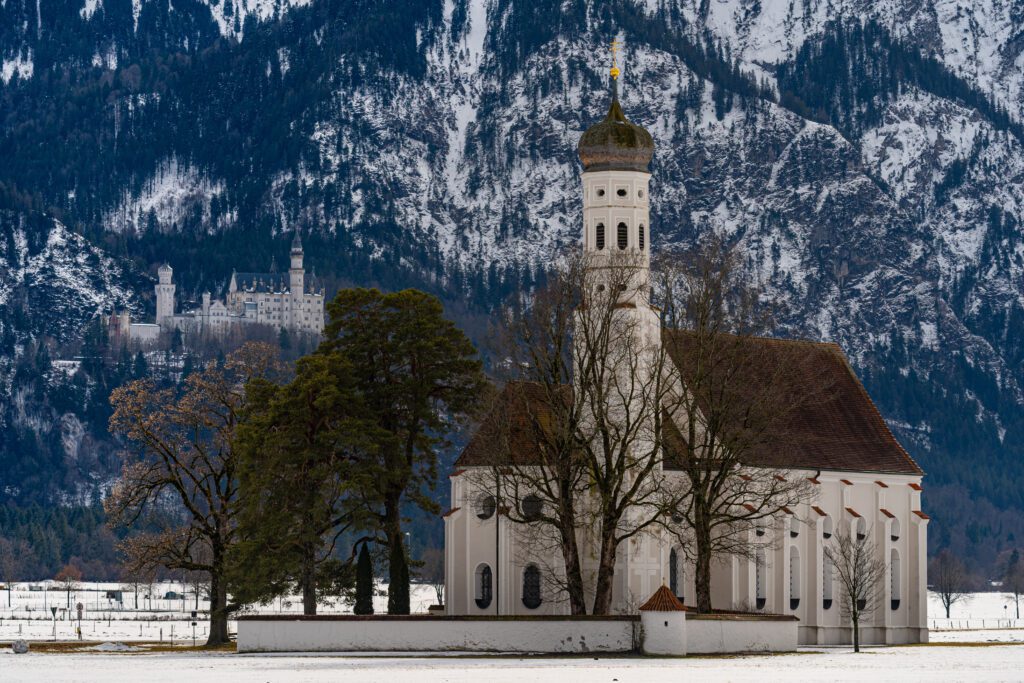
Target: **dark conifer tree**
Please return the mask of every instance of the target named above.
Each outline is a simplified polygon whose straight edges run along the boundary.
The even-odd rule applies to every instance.
[[[359,551],[356,570],[356,595],[354,609],[355,615],[368,615],[374,613],[373,604],[373,589],[374,579],[372,562],[367,548],[367,544],[363,543]]]

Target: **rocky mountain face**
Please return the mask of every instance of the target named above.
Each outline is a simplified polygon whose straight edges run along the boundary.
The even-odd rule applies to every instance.
[[[231,270],[263,269],[299,229],[317,274],[329,285],[419,286],[437,292],[471,331],[510,292],[531,287],[557,252],[578,242],[581,207],[575,141],[607,107],[607,40],[623,40],[623,104],[629,116],[649,129],[656,140],[651,236],[655,250],[687,248],[714,232],[743,250],[749,275],[780,310],[780,334],[838,341],[847,352],[891,425],[926,471],[933,549],[950,545],[988,571],[995,554],[1024,535],[1024,239],[1024,93],[1024,1],[994,0],[964,6],[942,0],[807,0],[797,3],[690,0],[527,2],[521,0],[204,2],[6,0],[0,12],[0,195],[25,215],[61,216],[64,241],[87,254],[115,253],[139,273],[169,259],[186,293],[223,287]],[[12,367],[43,336],[58,337],[85,320],[70,314],[25,324],[3,352]],[[113,275],[71,307],[86,311],[132,298]],[[62,298],[59,267],[33,281],[39,297]],[[0,462],[18,463],[23,455],[8,441]],[[85,420],[83,429],[103,439],[103,426]]]

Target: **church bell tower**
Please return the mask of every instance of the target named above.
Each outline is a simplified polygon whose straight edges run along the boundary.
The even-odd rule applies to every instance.
[[[629,121],[622,110],[618,94],[619,70],[614,60],[618,43],[612,42],[613,65],[610,71],[611,83],[611,102],[605,118],[587,129],[578,143],[578,153],[583,165],[583,248],[592,269],[627,267],[631,270],[629,292],[620,298],[638,298],[649,290],[650,245],[649,198],[650,164],[654,151],[653,137],[644,128]]]

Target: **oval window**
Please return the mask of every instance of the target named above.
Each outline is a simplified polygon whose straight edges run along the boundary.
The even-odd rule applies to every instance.
[[[602,197],[605,196],[605,190],[602,188],[598,188],[600,189],[597,189],[596,193],[598,197]]]
[[[644,196],[644,191],[643,189],[639,189],[637,193],[639,198],[643,198]]]
[[[521,501],[521,509],[524,519],[529,522],[533,522],[539,520],[541,516],[543,507],[541,499],[536,494],[529,494]]]
[[[483,494],[476,500],[476,513],[478,518],[482,520],[490,519],[494,514],[496,510],[496,504],[494,496]]]
[[[628,193],[626,189],[624,188],[619,188],[617,191],[617,195],[620,197],[626,197]]]

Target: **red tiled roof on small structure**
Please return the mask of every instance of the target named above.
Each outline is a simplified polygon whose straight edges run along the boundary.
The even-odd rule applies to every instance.
[[[881,507],[880,512],[889,518],[895,518],[895,515],[886,509]]]
[[[930,519],[930,516],[925,513],[922,511],[918,510],[914,510],[913,513],[914,514],[920,518],[926,520]]]
[[[640,611],[659,611],[663,612],[672,611],[687,611],[686,607],[675,596],[667,586],[663,585],[643,604],[639,608]]]

